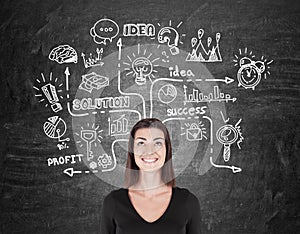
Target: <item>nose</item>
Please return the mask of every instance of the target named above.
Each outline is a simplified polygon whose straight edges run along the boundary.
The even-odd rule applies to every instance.
[[[153,144],[148,144],[145,148],[145,152],[143,152],[147,155],[150,155],[155,153],[156,151],[156,150]]]

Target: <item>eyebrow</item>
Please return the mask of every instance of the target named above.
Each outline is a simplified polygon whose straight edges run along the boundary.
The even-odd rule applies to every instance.
[[[153,141],[160,140],[166,140],[162,137],[158,137],[154,139],[153,140]],[[134,140],[142,139],[141,140],[147,141],[147,139],[142,137],[138,137]]]

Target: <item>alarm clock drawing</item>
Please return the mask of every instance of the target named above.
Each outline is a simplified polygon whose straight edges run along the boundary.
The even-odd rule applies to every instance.
[[[246,89],[250,89],[251,87],[254,91],[255,88],[259,83],[261,79],[261,75],[265,70],[265,66],[263,62],[261,61],[253,61],[247,57],[243,57],[240,61],[240,67],[237,73],[237,78],[239,83],[238,86],[242,86]]]

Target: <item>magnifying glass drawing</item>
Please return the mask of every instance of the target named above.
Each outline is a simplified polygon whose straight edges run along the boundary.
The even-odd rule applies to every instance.
[[[224,161],[226,162],[230,159],[230,155],[231,153],[230,148],[231,144],[235,143],[238,138],[238,131],[231,125],[224,125],[217,130],[216,135],[217,139],[220,143],[224,145],[223,156]]]

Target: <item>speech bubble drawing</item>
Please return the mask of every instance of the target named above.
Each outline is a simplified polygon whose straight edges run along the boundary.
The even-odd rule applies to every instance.
[[[117,23],[114,21],[110,19],[104,18],[106,19],[101,19],[95,23],[93,27],[90,30],[90,34],[93,38],[94,42],[98,44],[102,44],[106,45],[107,41],[112,42],[113,38],[114,38],[118,35],[119,31],[119,27]]]

